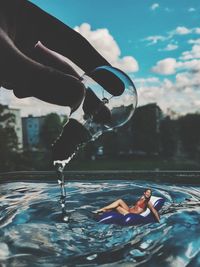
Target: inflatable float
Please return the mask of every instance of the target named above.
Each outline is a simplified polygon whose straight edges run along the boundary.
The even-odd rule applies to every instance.
[[[126,226],[134,225],[151,223],[156,222],[156,219],[148,207],[143,213],[139,214],[135,214],[131,213],[124,215],[117,212],[112,211],[108,212],[105,212],[97,215],[96,220],[101,223],[110,224],[115,224],[119,225]],[[151,198],[150,200],[156,210],[159,211],[162,207],[164,204],[164,199],[159,197],[151,196]]]

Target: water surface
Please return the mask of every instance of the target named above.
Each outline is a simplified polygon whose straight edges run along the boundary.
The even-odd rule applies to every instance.
[[[144,181],[116,181],[80,182],[66,182],[67,197],[66,202],[66,212],[69,219],[67,223],[65,219],[66,215],[62,213],[60,202],[60,189],[56,183],[44,182],[39,183],[23,182],[17,182],[1,184],[0,205],[0,263],[4,266],[46,266],[131,266],[146,266],[150,267],[163,266],[185,266],[196,267],[200,266],[200,185],[178,185],[155,183]],[[120,198],[131,204],[140,196],[146,187],[153,188],[153,195],[165,198],[165,204],[161,211],[161,220],[159,224],[155,223],[139,226],[130,226],[126,227],[96,223],[92,211]]]

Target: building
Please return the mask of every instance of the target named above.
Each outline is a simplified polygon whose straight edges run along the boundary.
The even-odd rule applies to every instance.
[[[41,132],[42,126],[44,122],[45,116],[35,117],[34,117],[31,115],[27,116],[29,117],[23,117],[22,120],[23,138],[24,149],[35,150],[33,149],[38,149],[41,144]]]

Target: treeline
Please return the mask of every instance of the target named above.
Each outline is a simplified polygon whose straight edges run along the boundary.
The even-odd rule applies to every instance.
[[[85,155],[90,156],[101,147],[101,153],[95,155],[98,157],[125,158],[153,158],[157,157],[165,159],[189,159],[198,161],[200,157],[200,114],[189,114],[173,119],[168,116],[164,115],[160,108],[155,104],[150,104],[145,106],[137,108],[136,112],[130,122],[123,127],[118,129],[118,130],[104,135],[95,143],[89,145],[91,146],[85,149],[90,151]]]
[[[141,107],[138,107],[133,117],[125,126],[104,134],[97,140],[88,144],[77,156],[75,160],[94,159],[99,159],[103,158],[108,159],[131,158],[144,159],[142,158],[150,159],[154,158],[171,159],[186,159],[198,161],[200,157],[200,114],[188,114],[174,119],[164,114],[157,104],[149,104]]]
[[[17,138],[14,127],[13,126],[15,122],[15,117],[14,115],[10,113],[6,113],[3,105],[0,105],[0,171],[9,170],[15,169],[16,165],[15,162],[17,162]]]
[[[133,118],[125,126],[103,135],[97,140],[88,144],[85,148],[81,150],[73,161],[93,160],[104,159],[145,159],[159,158],[166,159],[190,159],[198,162],[200,157],[200,114],[188,114],[174,119],[169,116],[164,115],[160,108],[155,103],[137,108]],[[49,170],[53,168],[52,164],[51,145],[60,133],[65,122],[57,114],[53,113],[46,116],[40,133],[41,141],[37,148],[25,148],[19,152],[17,148],[17,137],[13,127],[15,118],[11,113],[4,114],[4,110],[2,105],[0,105],[0,171],[31,170]]]

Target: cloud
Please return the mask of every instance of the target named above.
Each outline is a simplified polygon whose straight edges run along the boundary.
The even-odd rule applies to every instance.
[[[187,28],[188,27],[180,26],[176,28],[174,32],[174,36],[175,34],[180,35],[184,35],[189,34],[193,31],[192,30]]]
[[[178,63],[177,61],[177,65],[176,68],[181,71],[184,70],[188,70],[191,74],[191,72],[193,73],[200,72],[200,60],[196,59],[194,59],[189,61],[183,62],[179,61]]]
[[[200,39],[197,39],[193,40],[195,39],[192,39],[188,40],[188,43],[191,44],[195,44],[200,45]]]
[[[178,26],[173,30],[169,31],[166,35],[157,35],[149,36],[143,39],[142,40],[142,41],[146,41],[148,42],[147,46],[152,45],[154,45],[158,43],[159,42],[163,42],[169,40],[170,40],[176,36],[183,36],[191,34],[200,34],[200,27],[188,28],[184,26]]]
[[[200,44],[195,44],[194,46],[193,44],[192,50],[183,52],[181,57],[179,57],[183,60],[188,60],[198,58],[200,58]]]
[[[154,36],[150,36],[143,39],[143,41],[148,41],[149,42],[148,45],[152,45],[156,44],[160,41],[165,41],[166,39],[167,38],[161,35],[156,35]]]
[[[151,5],[150,9],[153,10],[157,10],[155,9],[159,8],[159,4],[157,3],[155,3]]]
[[[154,84],[158,84],[160,81],[158,77],[150,77],[146,78],[142,78],[134,79],[134,82],[137,84],[141,84],[139,85],[144,84],[142,85],[147,84],[152,84],[150,85]]]
[[[193,73],[189,72],[185,72],[179,73],[176,75],[176,88],[182,91],[182,90],[186,88],[190,88],[194,89],[196,88],[200,89],[200,69],[199,67],[199,71]]]
[[[200,104],[200,59],[194,57],[199,50],[193,49],[190,51],[186,51],[187,53],[183,52],[181,56],[178,60],[174,58],[166,58],[162,60],[158,61],[152,69],[153,72],[157,74],[167,75],[174,74],[173,80],[160,77],[158,80],[154,79],[150,79],[155,82],[150,83],[148,79],[146,80],[138,81],[137,85],[139,98],[141,98],[139,103],[143,105],[152,102],[156,102],[161,108],[165,113],[169,108],[177,112],[182,115],[191,112],[199,112]],[[194,42],[194,40],[190,40],[190,44]],[[183,56],[186,57],[184,61],[182,60]],[[195,39],[195,44],[197,41]]]
[[[184,71],[186,72],[178,73],[175,77],[174,83],[170,79],[159,80],[155,76],[155,80],[152,76],[152,83],[147,79],[139,79],[135,81],[138,92],[139,105],[144,105],[150,103],[157,103],[166,114],[170,109],[182,115],[187,113],[198,112],[200,105],[200,71],[194,72]]]
[[[166,12],[172,12],[173,10],[167,7],[164,9]]]
[[[158,50],[160,51],[172,51],[178,49],[178,45],[174,44],[168,44],[165,48],[161,49]]]
[[[173,30],[168,33],[169,38],[173,38],[176,35],[181,35],[196,34],[200,34],[200,29],[199,27],[189,28],[188,28],[184,26],[178,26],[177,28]]]
[[[163,75],[169,75],[177,73],[175,72],[186,70],[190,72],[200,72],[200,60],[192,58],[192,60],[184,61],[178,61],[174,58],[167,58],[157,62],[156,65],[151,68],[151,71],[158,74]],[[185,55],[186,52],[182,53]],[[191,59],[189,56],[188,59]],[[182,57],[179,58],[182,59]]]
[[[134,57],[130,56],[126,56],[122,58],[120,49],[117,43],[113,37],[106,28],[94,30],[92,30],[90,25],[87,23],[83,23],[82,25],[78,26],[75,27],[75,30],[85,37],[95,48],[98,52],[102,54],[112,65],[123,70],[127,72],[137,72],[139,68],[138,62],[137,61]]]
[[[194,33],[199,34],[200,34],[200,28],[194,28]]]
[[[193,12],[197,10],[196,9],[192,7],[188,9],[189,12]]]
[[[156,64],[157,65],[151,68],[153,69],[151,69],[154,73],[166,75],[170,75],[175,73],[176,71],[176,63],[177,65],[176,59],[172,58],[166,58],[166,59],[158,61]]]

